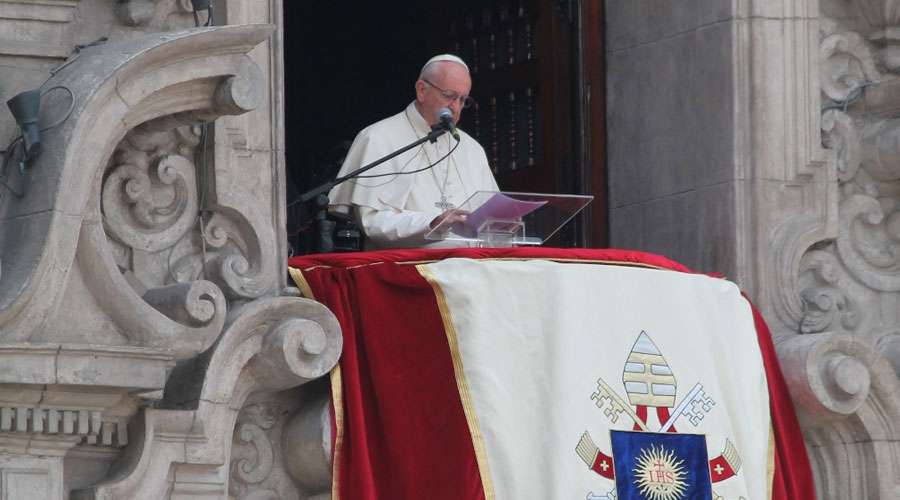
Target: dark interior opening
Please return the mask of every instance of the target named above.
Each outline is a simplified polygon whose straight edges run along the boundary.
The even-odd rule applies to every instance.
[[[454,52],[466,59],[473,73],[473,94],[480,106],[463,114],[461,126],[482,144],[502,190],[560,193],[597,194],[594,222],[578,217],[553,243],[559,246],[583,246],[594,231],[593,246],[605,243],[605,174],[602,155],[602,110],[590,109],[579,98],[586,84],[577,71],[583,61],[575,50],[582,33],[602,41],[599,0],[559,2],[544,0],[461,0],[451,3],[422,0],[389,2],[284,2],[285,70],[285,129],[289,204],[297,195],[334,177],[348,145],[363,127],[401,111],[414,97],[414,84],[423,63],[437,53]],[[300,226],[304,208],[297,203],[288,210],[288,234],[295,253],[311,252],[312,231]],[[593,95],[602,99],[604,93],[596,91],[603,80],[602,44],[584,59],[600,70],[593,85]],[[586,14],[592,30],[580,31],[578,16]],[[593,158],[585,156],[593,141],[599,146]],[[579,122],[590,113],[589,129],[582,131]]]
[[[390,2],[390,9],[380,2],[292,2],[284,2],[285,45],[286,157],[291,176],[298,189],[305,190],[331,174],[336,151],[367,125],[401,111],[414,97],[414,84],[421,66],[430,56],[432,50],[421,21],[428,18],[429,10],[425,2]]]
[[[440,37],[440,33],[427,33],[430,10],[427,2],[397,1],[388,3],[359,1],[351,2],[321,2],[287,1],[284,5],[285,47],[285,109],[286,159],[289,188],[287,200],[331,178],[337,173],[343,153],[360,130],[370,124],[399,112],[414,98],[414,84],[421,66],[433,53],[429,37]],[[302,207],[294,206],[289,210],[288,233],[296,253],[308,251],[304,228],[296,226]]]

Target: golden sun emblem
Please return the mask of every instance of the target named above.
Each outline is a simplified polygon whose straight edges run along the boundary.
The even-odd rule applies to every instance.
[[[667,450],[662,446],[651,445],[649,449],[645,448],[640,451],[634,471],[637,485],[642,495],[649,500],[681,500],[687,486],[685,479],[685,471],[683,467],[683,460],[678,460],[673,450]]]

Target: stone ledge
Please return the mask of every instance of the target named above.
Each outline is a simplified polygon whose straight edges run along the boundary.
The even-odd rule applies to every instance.
[[[0,453],[63,456],[75,446],[86,446],[99,449],[117,449],[128,445],[128,421],[138,408],[134,395],[160,390],[174,364],[172,352],[141,348],[81,345],[32,344],[0,344]]]
[[[164,387],[169,371],[174,365],[174,358],[171,352],[143,348],[81,345],[29,344],[0,344],[0,384],[85,385],[107,388],[120,388],[125,392],[158,390]]]
[[[70,26],[74,19],[80,0],[45,0],[25,2],[21,0],[17,1],[0,0],[0,32],[12,34],[13,38],[0,38],[0,54],[23,57],[52,58],[66,58],[73,48]]]

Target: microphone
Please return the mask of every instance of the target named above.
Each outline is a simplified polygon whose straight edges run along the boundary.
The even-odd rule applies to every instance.
[[[453,137],[456,141],[460,141],[459,133],[457,129],[453,120],[453,115],[452,111],[448,108],[444,107],[439,110],[438,115],[439,123],[447,130],[448,130]]]

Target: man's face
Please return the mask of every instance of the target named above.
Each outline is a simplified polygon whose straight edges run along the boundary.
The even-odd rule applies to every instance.
[[[462,65],[447,61],[436,62],[437,71],[425,81],[421,79],[416,82],[416,98],[419,110],[425,120],[432,125],[438,122],[438,113],[440,109],[446,107],[452,111],[454,122],[459,123],[463,107],[463,100],[468,96],[471,89],[471,79],[467,70]]]

